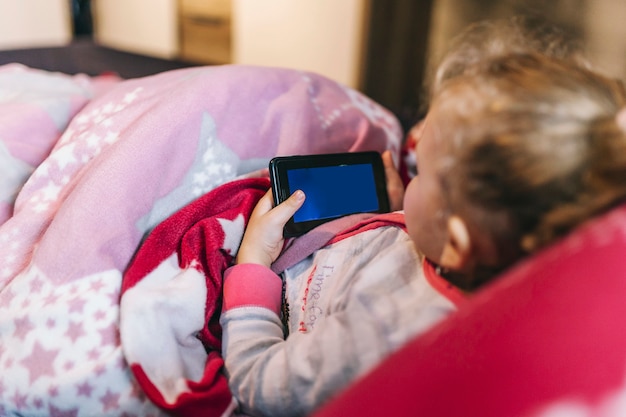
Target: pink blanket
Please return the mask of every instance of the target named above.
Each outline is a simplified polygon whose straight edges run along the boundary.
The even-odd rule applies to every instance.
[[[120,297],[122,278],[142,240],[163,220],[218,186],[240,178],[260,175],[274,155],[392,149],[397,156],[401,141],[399,125],[390,113],[355,91],[317,75],[290,70],[236,66],[219,66],[173,71],[146,78],[124,81],[50,74],[14,66],[0,67],[0,107],[10,122],[0,124],[0,334],[0,415],[160,415],[165,413],[150,400],[132,374],[120,329]],[[151,351],[133,353],[137,355],[162,354],[167,361],[167,346],[154,346]],[[142,318],[153,321],[158,312],[144,310]],[[172,393],[191,388],[176,386]]]

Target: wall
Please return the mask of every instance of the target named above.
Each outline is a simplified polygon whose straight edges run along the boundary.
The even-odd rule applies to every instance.
[[[93,0],[92,8],[94,19],[94,37],[97,42],[102,45],[127,51],[163,58],[172,58],[178,55],[178,17],[177,0]]]
[[[0,49],[14,49],[36,47],[60,46],[71,42],[73,30],[71,19],[70,0],[0,0]]]
[[[626,28],[622,22],[626,14],[626,2],[621,0],[443,0],[436,0],[429,42],[429,53],[432,65],[438,61],[441,55],[447,48],[452,37],[472,21],[524,14],[539,15],[561,27],[581,42],[587,55],[597,69],[611,76],[626,80]]]
[[[603,72],[626,81],[626,29],[624,22],[626,15],[626,3],[622,0],[595,0],[587,2],[585,14],[584,12],[587,45],[589,57]]]
[[[233,0],[233,61],[237,63],[286,67],[309,70],[320,73],[352,87],[358,87],[361,81],[361,65],[363,61],[365,23],[367,16],[367,0]]]

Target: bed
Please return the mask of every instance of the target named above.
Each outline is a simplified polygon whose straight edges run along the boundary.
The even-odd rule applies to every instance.
[[[228,416],[234,414],[234,403],[221,372],[220,335],[215,319],[219,313],[220,273],[231,261],[250,209],[268,186],[265,169],[271,156],[286,154],[390,149],[398,159],[403,135],[395,116],[361,94],[315,74],[291,70],[238,66],[197,67],[128,80],[113,76],[65,75],[13,64],[0,66],[0,416]],[[626,204],[594,219],[533,258],[521,263],[460,307],[459,312],[411,342],[318,411],[317,416],[460,415],[543,417],[570,415],[612,417],[625,415],[626,338],[619,328],[626,313],[623,254],[626,249]]]
[[[315,74],[293,70],[232,65],[180,69],[125,81],[114,75],[93,76],[61,74],[9,63],[0,67],[0,416],[157,416],[169,414],[219,416],[232,414],[234,403],[220,370],[219,331],[214,319],[219,312],[219,273],[230,261],[243,231],[243,220],[268,184],[266,170],[269,158],[279,155],[390,149],[398,159],[404,135],[394,115],[356,91]],[[187,261],[200,263],[207,276],[184,279],[188,271],[181,267],[184,247],[205,257]],[[146,311],[145,299],[162,302],[161,316]],[[155,269],[173,278],[167,282],[151,275]],[[151,252],[137,252],[149,243]]]

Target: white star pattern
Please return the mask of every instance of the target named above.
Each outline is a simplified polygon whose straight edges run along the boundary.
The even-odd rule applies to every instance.
[[[53,182],[51,180],[46,187],[42,190],[42,197],[43,199],[48,201],[52,201],[56,200],[58,196],[61,189],[62,188]]]
[[[84,277],[75,283],[53,284],[49,278],[35,267],[30,267],[0,293],[0,327],[3,342],[0,346],[0,402],[4,408],[0,415],[24,414],[25,410],[34,409],[45,410],[49,416],[119,415],[124,406],[127,410],[145,409],[157,416],[162,415],[135,386],[126,367],[120,347],[118,330],[119,312],[118,298],[121,279],[120,272],[114,270]],[[28,302],[34,307],[22,308],[24,302]]]
[[[218,140],[214,120],[207,114],[203,115],[200,141],[205,147],[205,151],[201,154],[201,158],[194,164],[194,172],[191,176],[192,192],[194,196],[199,196],[231,179],[236,175],[235,166],[239,162],[237,157],[224,145]]]
[[[219,218],[217,219],[225,233],[224,242],[222,246],[228,254],[234,257],[236,255],[242,239],[245,227],[245,221],[242,215],[240,214],[233,220],[223,219]]]
[[[382,127],[386,134],[389,149],[396,152],[400,147],[404,136],[401,131],[397,121],[394,116],[369,98],[358,92],[343,86],[345,92],[351,100],[352,105],[356,108],[375,125]]]
[[[0,253],[0,290],[4,282],[26,265],[31,252],[21,251],[21,247],[32,247],[47,225],[47,213],[52,213],[59,207],[66,193],[65,189],[71,185],[71,181],[81,169],[104,150],[119,140],[119,132],[110,128],[116,125],[112,120],[140,97],[142,88],[137,88],[127,94],[118,103],[108,102],[84,111],[74,118],[59,140],[47,159],[40,164],[23,187],[18,200],[15,205],[15,213],[22,210],[31,212],[34,219],[43,219],[42,224],[32,221],[13,230],[7,221],[0,230],[0,242],[20,242],[20,246],[8,246],[3,244]],[[20,239],[15,239],[16,234],[10,235],[6,233],[19,233]]]
[[[241,162],[236,154],[217,138],[217,134],[215,122],[209,114],[203,112],[195,158],[179,185],[165,196],[154,203],[150,212],[137,222],[137,228],[142,231],[149,230],[161,221],[197,197],[234,178],[237,174],[237,169]]]
[[[325,114],[317,98],[318,91],[313,79],[308,75],[303,74],[302,77],[304,81],[308,84],[307,92],[309,96],[309,99],[316,113],[322,128],[326,130],[341,116],[344,111],[352,107],[349,103],[344,103],[338,108],[334,108],[329,114]]]
[[[77,160],[74,152],[75,152],[76,145],[73,143],[69,143],[62,146],[55,150],[53,154],[51,155],[51,159],[56,162],[60,170],[64,170],[67,166],[76,162]]]
[[[123,101],[125,103],[131,103],[137,99],[138,95],[138,93],[142,91],[144,89],[140,87],[138,88],[137,88],[131,92],[128,93],[124,96]]]

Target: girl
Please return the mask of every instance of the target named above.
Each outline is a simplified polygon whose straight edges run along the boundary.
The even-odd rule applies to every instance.
[[[463,288],[472,289],[491,279],[493,275],[522,257],[533,253],[565,234],[582,222],[622,202],[626,196],[626,165],[625,112],[620,112],[626,103],[626,95],[622,84],[576,65],[535,53],[521,53],[492,58],[467,67],[458,75],[441,83],[436,92],[418,146],[418,166],[421,172],[408,188],[404,203],[407,227],[417,247],[426,257],[440,266],[452,281]],[[425,203],[436,206],[436,212],[422,208]],[[432,238],[423,233],[423,229],[433,229]]]
[[[616,205],[626,199],[626,114],[619,111],[626,103],[623,86],[568,60],[520,50],[510,54],[485,54],[482,58],[455,69],[453,76],[438,79],[416,150],[419,174],[411,181],[404,196],[404,214],[410,242],[399,228],[380,228],[363,233],[360,245],[374,250],[362,258],[363,252],[337,243],[325,249],[327,260],[338,256],[335,266],[361,260],[369,267],[322,277],[334,283],[318,298],[321,320],[299,333],[297,323],[287,323],[291,333],[284,340],[280,317],[280,279],[269,268],[283,250],[282,227],[304,201],[303,192],[297,192],[281,205],[273,208],[270,192],[262,198],[251,217],[237,256],[237,265],[228,270],[224,281],[223,352],[230,385],[244,412],[251,414],[304,415],[410,339],[455,309],[439,286],[432,284],[435,271],[460,288],[473,291],[521,258],[531,255],[591,217]],[[414,246],[416,269],[406,267],[402,273],[384,274],[384,267],[393,265]],[[294,267],[291,273],[303,280],[315,278],[316,260],[308,260]],[[287,299],[296,304],[299,296],[310,302],[309,286]],[[390,172],[389,182],[397,184],[397,177]],[[288,285],[293,282],[288,272],[284,278]]]

